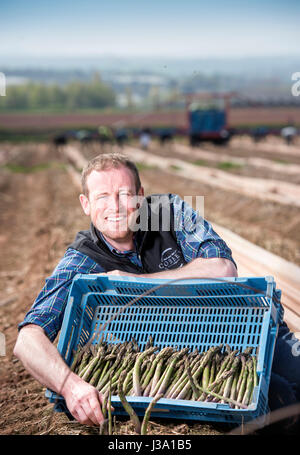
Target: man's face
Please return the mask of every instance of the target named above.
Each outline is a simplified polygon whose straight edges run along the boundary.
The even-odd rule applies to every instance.
[[[114,168],[107,170],[97,171],[93,170],[87,178],[87,184],[89,191],[88,198],[84,195],[80,195],[80,201],[85,214],[90,216],[91,220],[94,225],[106,238],[114,243],[129,241],[132,237],[132,232],[129,227],[136,220],[137,199],[136,188],[133,174],[127,167],[121,166],[118,168]],[[140,188],[138,196],[143,196],[143,188]]]

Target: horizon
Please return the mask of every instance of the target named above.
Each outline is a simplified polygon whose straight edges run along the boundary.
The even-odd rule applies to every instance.
[[[298,56],[291,55],[279,56],[272,56],[214,57],[174,57],[150,56],[146,57],[142,56],[130,56],[106,54],[104,55],[67,57],[57,56],[0,56],[0,71],[4,69],[12,71],[14,70],[73,71],[91,72],[92,71],[103,72],[112,71],[121,73],[132,72],[138,72],[168,74],[198,74],[202,73],[211,74],[238,74],[251,75],[258,74],[272,76],[278,74],[289,77],[289,74],[299,70]]]

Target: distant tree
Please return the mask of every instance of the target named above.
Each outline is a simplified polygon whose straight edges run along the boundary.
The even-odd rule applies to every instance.
[[[49,87],[42,84],[31,83],[26,85],[28,100],[28,105],[29,107],[34,109],[39,108],[44,108],[51,107],[50,104],[50,92]]]
[[[160,105],[160,94],[159,87],[156,85],[152,85],[149,91],[149,96],[151,104],[154,109],[159,109]]]
[[[55,84],[53,84],[48,87],[48,94],[49,106],[50,106],[54,108],[60,108],[65,106],[66,102],[66,94],[63,88]]]
[[[132,88],[129,86],[128,86],[125,88],[126,96],[127,107],[130,109],[134,107],[134,103],[133,98]]]
[[[28,94],[24,86],[21,86],[17,85],[15,86],[8,86],[6,92],[6,96],[1,98],[1,104],[4,108],[11,109],[20,109],[27,108],[29,107],[29,103]]]
[[[77,81],[74,81],[62,87],[55,84],[48,85],[32,82],[21,85],[12,85],[7,87],[6,96],[0,98],[0,109],[50,109],[54,108],[59,109],[69,109],[71,110],[85,108],[103,108],[115,105],[116,99],[113,89],[101,81],[100,75],[96,73],[90,82],[86,83]]]

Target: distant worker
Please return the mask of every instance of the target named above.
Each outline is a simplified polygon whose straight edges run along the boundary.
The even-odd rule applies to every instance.
[[[145,128],[141,131],[140,138],[140,144],[143,150],[148,150],[151,140],[151,133],[150,129],[146,128]]]
[[[281,135],[284,139],[287,145],[289,145],[293,143],[294,139],[297,134],[297,129],[293,126],[285,126],[281,131]]]
[[[67,134],[62,133],[54,136],[53,140],[53,144],[57,147],[61,146],[62,145],[66,145],[68,141]]]
[[[254,141],[257,142],[262,141],[260,140],[265,139],[268,133],[268,129],[267,128],[263,126],[260,126],[256,128],[252,131],[252,136]]]
[[[114,142],[114,138],[113,133],[110,127],[102,125],[98,127],[98,133],[101,146],[105,146],[105,144],[111,144]]]
[[[159,138],[161,146],[163,146],[167,143],[173,142],[172,141],[174,137],[174,129],[170,128],[164,128],[160,130],[158,134],[159,134]]]
[[[92,139],[92,135],[90,131],[86,130],[79,130],[75,132],[75,138],[80,141],[80,142],[84,144],[89,143]]]
[[[129,139],[127,130],[124,128],[118,128],[115,132],[115,139],[119,147],[123,148],[124,145],[128,140]]]

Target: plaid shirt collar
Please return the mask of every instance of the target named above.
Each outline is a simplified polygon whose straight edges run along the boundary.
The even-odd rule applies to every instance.
[[[94,242],[98,244],[99,240],[103,242],[113,254],[115,254],[119,256],[126,256],[134,254],[136,254],[136,244],[135,237],[133,234],[133,239],[135,247],[135,249],[131,250],[129,250],[121,251],[112,246],[105,238],[103,234],[92,224],[91,225],[91,234]]]

